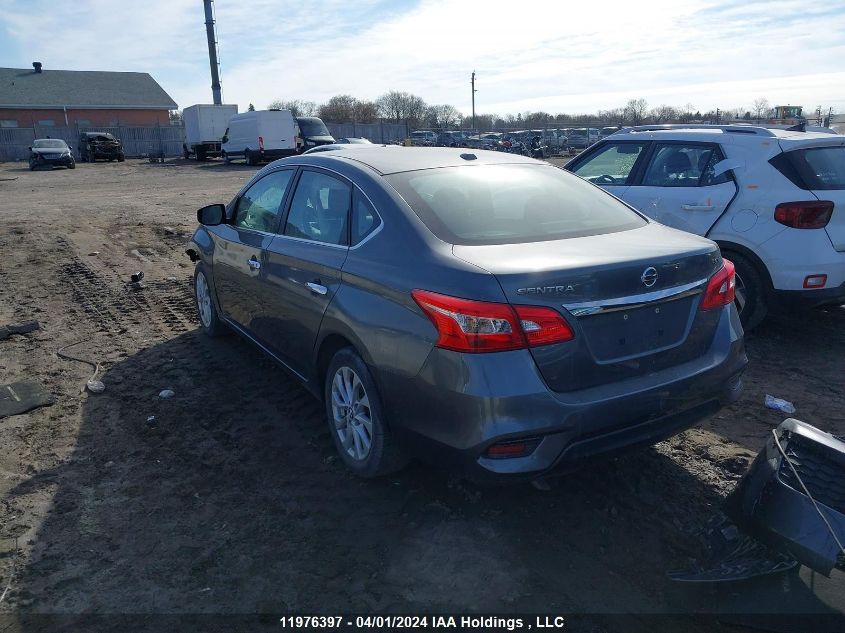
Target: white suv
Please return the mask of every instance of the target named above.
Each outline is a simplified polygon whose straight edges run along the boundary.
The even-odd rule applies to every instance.
[[[743,324],[749,329],[761,321],[770,307],[784,304],[813,306],[845,303],[845,136],[742,125],[729,126],[693,125],[689,126],[643,126],[626,129],[609,136],[569,162],[565,168],[607,190],[646,215],[666,225],[708,237],[718,243],[725,257],[736,263],[736,302]]]

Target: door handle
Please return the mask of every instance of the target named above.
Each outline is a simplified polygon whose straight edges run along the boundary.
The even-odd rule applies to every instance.
[[[307,282],[306,285],[312,293],[319,295],[326,295],[328,291],[327,287],[315,282]]]
[[[254,270],[259,270],[261,267],[261,263],[253,256],[247,262],[250,268]]]
[[[703,205],[687,204],[683,204],[682,207],[683,210],[692,211],[710,211],[714,209],[714,205]]]

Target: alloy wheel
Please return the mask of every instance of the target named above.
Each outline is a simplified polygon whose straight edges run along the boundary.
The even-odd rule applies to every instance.
[[[196,280],[196,293],[198,312],[203,326],[207,328],[211,327],[212,317],[212,310],[211,299],[208,284],[204,273],[198,273]]]
[[[353,369],[344,365],[337,370],[332,382],[331,393],[331,406],[334,425],[342,446],[349,456],[358,461],[364,461],[370,453],[372,442],[372,414],[369,398],[363,383]]]

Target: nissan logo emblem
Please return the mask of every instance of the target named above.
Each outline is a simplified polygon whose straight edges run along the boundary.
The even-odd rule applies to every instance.
[[[656,281],[657,283],[658,275],[657,270],[653,267],[647,267],[643,272],[641,276],[641,280],[645,287],[649,288],[655,285]]]

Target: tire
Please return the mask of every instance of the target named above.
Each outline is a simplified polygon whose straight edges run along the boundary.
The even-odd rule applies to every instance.
[[[67,165],[67,167],[70,169],[75,169],[76,165],[75,166],[75,162],[72,162]]]
[[[255,166],[258,164],[258,160],[254,157],[256,156],[249,150],[247,148],[244,152],[245,161],[247,165],[251,166]]]
[[[120,162],[125,162],[125,156],[124,154],[120,154],[119,156],[118,154],[117,161]]]
[[[186,145],[183,145],[183,157],[186,161],[187,160],[190,158],[190,153]]]
[[[767,299],[767,286],[764,276],[753,262],[744,256],[732,251],[724,252],[724,257],[734,263],[736,270],[736,298],[735,302],[744,330],[750,331],[760,324],[768,312]]]
[[[224,150],[221,154],[221,156],[224,162],[227,164],[231,163],[231,159],[230,158]]]
[[[202,162],[206,160],[207,156],[205,151],[198,148],[196,151],[196,159],[198,162]]]
[[[213,338],[228,334],[228,329],[224,323],[220,320],[212,293],[211,286],[206,273],[205,269],[202,265],[198,265],[195,270],[194,277],[194,302],[201,328],[206,335]]]
[[[34,171],[35,170],[35,166],[34,164],[30,164],[29,169],[30,167],[30,171]]]
[[[375,478],[398,471],[409,462],[398,448],[386,423],[377,387],[367,366],[355,350],[347,346],[336,353],[329,364],[325,379],[324,396],[329,431],[341,459],[353,474],[363,478]]]

